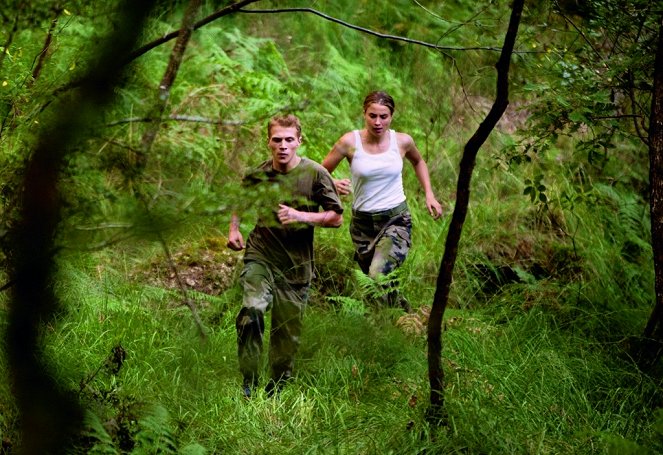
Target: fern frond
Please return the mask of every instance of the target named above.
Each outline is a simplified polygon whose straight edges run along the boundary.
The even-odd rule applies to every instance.
[[[341,296],[332,296],[327,298],[330,301],[339,304],[341,309],[341,313],[347,314],[362,315],[366,313],[366,306],[362,301],[355,299],[351,297]]]
[[[179,451],[179,455],[206,455],[207,451],[204,447],[199,444],[194,443],[187,446],[183,448]]]
[[[171,428],[171,423],[169,413],[164,407],[157,405],[148,410],[144,416],[138,422],[139,429],[135,436],[136,445],[132,453],[137,455],[157,453],[162,454],[177,454],[177,449],[176,436],[174,432]]]
[[[94,441],[96,441],[92,447],[88,451],[89,454],[108,454],[119,455],[120,452],[115,448],[112,438],[97,415],[88,410],[85,414],[84,419],[84,423],[85,429],[83,433],[85,437],[89,438]]]
[[[380,298],[385,296],[391,291],[393,287],[397,285],[399,276],[399,268],[386,275],[380,275],[375,279],[371,278],[360,271],[361,270],[354,269],[353,271],[360,290],[369,298]]]

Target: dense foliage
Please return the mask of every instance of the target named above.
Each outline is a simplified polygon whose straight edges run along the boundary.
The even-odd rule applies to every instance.
[[[320,161],[341,133],[361,126],[361,102],[366,91],[384,88],[396,98],[395,128],[412,135],[428,163],[437,196],[451,211],[461,148],[488,110],[494,95],[494,70],[509,14],[507,2],[343,0],[256,2],[245,9],[308,7],[368,30],[427,43],[438,48],[370,35],[327,20],[311,11],[237,12],[206,25],[193,33],[162,119],[149,118],[174,41],[166,43],[133,60],[111,106],[73,143],[61,180],[63,202],[58,244],[56,291],[66,311],[43,327],[43,348],[56,378],[79,398],[87,411],[85,433],[77,443],[81,453],[419,453],[426,449],[446,453],[655,453],[663,448],[659,371],[640,372],[628,356],[631,343],[642,331],[654,299],[648,203],[647,131],[654,49],[661,11],[656,2],[628,1],[539,2],[525,12],[512,63],[511,105],[478,158],[446,323],[444,354],[449,424],[445,429],[428,428],[423,415],[427,394],[424,329],[449,221],[430,221],[413,171],[404,176],[415,225],[414,246],[399,278],[416,312],[407,316],[371,307],[372,283],[356,272],[346,228],[317,232],[317,268],[295,382],[275,401],[262,396],[242,402],[236,369],[234,319],[240,299],[236,281],[240,256],[224,250],[230,207],[246,203],[237,185],[244,170],[267,157],[265,123],[272,114],[291,111],[303,119],[303,154]],[[0,181],[2,260],[13,254],[9,232],[17,220],[24,168],[41,127],[53,123],[54,104],[72,97],[79,77],[116,19],[115,2],[15,2],[0,13]],[[0,387],[0,430],[4,452],[21,445],[8,370]],[[178,28],[186,2],[163,0],[142,35],[145,44]],[[183,305],[173,266],[202,317],[208,340],[199,339],[191,312]],[[141,151],[141,136],[157,119],[162,123],[147,157]],[[0,326],[6,327],[8,294],[0,301]],[[220,2],[205,2],[203,14],[212,14]],[[348,176],[348,167],[339,167],[336,176]],[[241,229],[251,228],[250,215]]]

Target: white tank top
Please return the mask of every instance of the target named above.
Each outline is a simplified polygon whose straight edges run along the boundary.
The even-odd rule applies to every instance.
[[[376,154],[371,154],[364,151],[359,131],[355,129],[355,151],[350,166],[354,196],[353,210],[367,212],[375,212],[392,209],[406,200],[404,193],[402,179],[403,161],[398,148],[395,130],[389,130],[389,137],[390,143],[388,149],[384,152]]]

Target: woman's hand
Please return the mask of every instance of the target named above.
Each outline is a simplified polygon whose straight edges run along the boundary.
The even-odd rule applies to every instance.
[[[351,181],[348,179],[333,179],[334,184],[339,195],[348,195],[352,192]]]
[[[426,204],[430,214],[434,219],[438,219],[443,215],[444,211],[441,205],[432,194],[426,196]]]

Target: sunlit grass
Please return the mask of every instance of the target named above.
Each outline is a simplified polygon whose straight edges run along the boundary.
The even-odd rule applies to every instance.
[[[120,449],[120,435],[140,442],[159,429],[185,453],[264,453],[449,453],[657,453],[663,441],[650,411],[662,402],[657,380],[639,372],[627,354],[627,338],[639,333],[647,317],[651,269],[645,266],[647,250],[625,259],[619,233],[613,230],[608,241],[606,231],[589,224],[572,225],[573,219],[608,218],[614,213],[607,206],[578,205],[566,219],[565,234],[551,229],[550,214],[537,211],[510,182],[498,194],[485,187],[471,203],[457,261],[443,339],[448,426],[434,429],[426,422],[428,387],[425,333],[409,334],[398,323],[399,311],[374,308],[353,262],[347,227],[317,232],[317,272],[293,380],[277,398],[268,398],[261,387],[250,401],[242,398],[236,355],[235,317],[242,299],[237,285],[216,296],[189,291],[205,327],[206,339],[201,338],[179,290],[162,288],[134,271],[164,254],[157,245],[108,254],[66,255],[60,261],[57,290],[65,310],[44,332],[45,349],[52,371],[102,423],[119,422],[120,430],[102,425],[109,437],[99,437],[97,448]],[[416,310],[430,305],[450,216],[433,222],[418,198],[410,201],[415,226],[413,247],[401,273],[402,288]],[[482,267],[496,271],[501,265],[517,269],[517,279],[488,288]],[[2,429],[8,433],[17,423],[10,399],[9,381],[4,381]],[[112,350],[120,345],[127,355],[117,375],[106,366]],[[207,229],[198,228],[194,236],[209,237]],[[546,272],[535,277],[535,264]]]
[[[425,334],[407,334],[395,324],[397,312],[369,310],[365,313],[311,304],[305,316],[305,327],[294,379],[277,398],[268,398],[260,388],[251,400],[242,399],[236,362],[234,318],[239,302],[224,302],[221,296],[201,311],[207,330],[206,342],[198,336],[189,309],[177,305],[177,293],[116,281],[111,275],[104,280],[68,271],[69,280],[77,284],[60,293],[69,311],[47,336],[46,352],[58,376],[72,390],[82,390],[79,395],[102,422],[122,417],[120,412],[138,417],[151,415],[153,405],[163,407],[169,419],[149,421],[176,436],[180,449],[196,443],[211,453],[418,453],[425,449],[445,453],[605,453],[629,447],[642,450],[653,437],[646,405],[657,394],[658,384],[633,370],[633,366],[616,355],[619,347],[598,344],[559,325],[555,315],[544,308],[522,312],[518,302],[509,302],[509,294],[493,304],[506,309],[447,310],[443,357],[446,376],[446,405],[449,416],[448,428],[430,428],[424,419],[428,397]],[[128,354],[116,376],[103,367],[113,346],[120,344]],[[106,282],[105,289],[96,289],[100,282]]]

